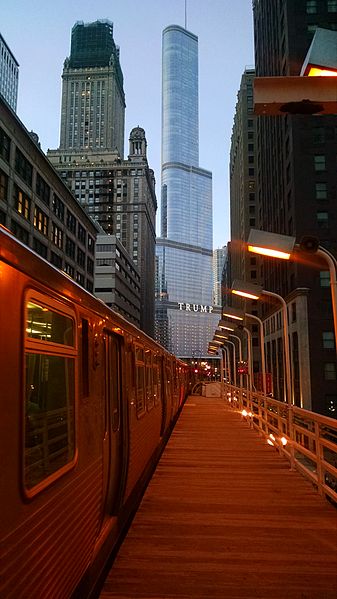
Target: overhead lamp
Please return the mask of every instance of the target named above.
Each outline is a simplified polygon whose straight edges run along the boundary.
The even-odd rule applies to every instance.
[[[220,319],[218,325],[219,329],[222,330],[234,331],[235,329],[235,328],[232,323],[226,320]]]
[[[265,256],[289,260],[295,245],[295,237],[277,234],[255,229],[250,229],[250,231],[247,243],[247,247],[248,251]]]
[[[226,338],[226,335],[224,331],[220,328],[218,329],[216,329],[214,333],[214,336],[216,336],[220,338]]]
[[[301,69],[301,76],[333,76],[337,76],[337,31],[320,28],[316,28],[315,33]]]
[[[223,309],[222,315],[225,317],[236,320],[241,321],[245,320],[244,319],[244,313],[242,310],[235,308],[226,306]]]
[[[243,281],[238,280],[234,280],[232,286],[231,290],[233,294],[238,295],[245,298],[255,300],[259,299],[259,298],[262,293],[263,289],[261,286]]]

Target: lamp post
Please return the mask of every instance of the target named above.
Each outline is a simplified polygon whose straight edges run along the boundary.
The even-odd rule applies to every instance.
[[[252,336],[250,331],[247,327],[243,327],[244,332],[247,334],[247,352],[248,370],[249,388],[250,394],[252,391],[252,340]]]
[[[266,370],[265,351],[264,334],[263,323],[261,319],[257,316],[239,309],[230,307],[223,307],[223,316],[226,316],[228,318],[232,318],[239,321],[243,321],[244,317],[249,318],[254,320],[259,323],[260,339],[261,362],[262,380],[262,389],[265,396],[266,394]]]
[[[248,251],[270,257],[277,257],[283,259],[290,259],[294,254],[296,250],[306,253],[315,254],[323,259],[327,263],[330,276],[330,283],[332,306],[334,327],[335,347],[337,352],[337,280],[336,273],[337,263],[336,259],[330,252],[320,245],[316,238],[307,236],[303,238],[299,245],[295,243],[295,237],[288,236],[252,229],[249,234],[247,245]]]
[[[242,281],[234,280],[232,287],[232,293],[250,299],[260,299],[261,295],[265,295],[277,299],[281,304],[282,308],[283,330],[283,337],[284,365],[286,388],[286,398],[289,408],[292,404],[292,385],[291,380],[290,357],[288,327],[287,305],[283,297],[276,293],[265,290],[260,286]]]
[[[237,380],[236,367],[237,369],[236,362],[236,354],[235,343],[229,340],[226,340],[225,343],[230,344],[233,348],[233,380],[235,388],[237,384]]]
[[[229,333],[229,337],[233,337],[234,338],[238,341],[239,355],[239,361],[242,362],[242,342],[240,337],[239,336],[232,333]],[[240,385],[242,388],[242,374],[240,374]]]

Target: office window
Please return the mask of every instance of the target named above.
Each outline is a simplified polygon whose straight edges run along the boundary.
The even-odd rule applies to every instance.
[[[0,170],[0,200],[7,201],[8,185],[8,177],[4,172]]]
[[[327,186],[325,182],[316,182],[315,187],[315,196],[317,200],[326,200],[327,198]]]
[[[32,177],[33,169],[30,163],[21,152],[18,148],[16,148],[15,161],[15,170],[26,183],[30,186],[32,185]]]
[[[74,215],[68,210],[67,211],[67,226],[69,230],[70,231],[75,234],[76,232],[76,219]]]
[[[46,181],[41,177],[39,173],[37,173],[36,176],[36,193],[40,198],[43,202],[49,206],[50,194],[50,188]]]
[[[307,0],[306,5],[306,10],[307,14],[316,14],[317,12],[317,0]]]
[[[317,222],[319,227],[322,228],[327,228],[329,223],[329,217],[328,212],[319,211],[318,213],[317,211]]]
[[[329,362],[331,363],[325,363],[324,366],[324,372],[325,380],[336,380],[336,364],[333,362]]]
[[[328,12],[337,12],[337,0],[327,0],[327,8]]]
[[[53,221],[52,223],[52,240],[55,245],[61,249],[62,249],[63,245],[63,232]]]
[[[334,349],[335,346],[334,333],[333,331],[324,331],[322,334],[323,348],[326,349]]]
[[[0,126],[0,156],[9,163],[10,153],[10,145],[11,141],[2,128]]]
[[[31,201],[29,197],[21,190],[14,183],[14,205],[19,214],[25,218],[26,220],[30,220],[30,211]]]
[[[52,208],[55,215],[63,222],[64,220],[64,212],[65,210],[63,202],[60,199],[55,193],[53,196]]]
[[[320,271],[320,286],[323,287],[329,287],[330,285],[330,275],[329,271]]]
[[[318,155],[315,155],[314,158],[314,167],[316,172],[321,171],[325,171],[326,169],[326,162],[325,155],[320,155],[322,154]]]
[[[39,207],[35,206],[34,211],[34,219],[33,221],[34,227],[44,235],[47,236],[48,234],[48,224],[49,220],[48,217]]]

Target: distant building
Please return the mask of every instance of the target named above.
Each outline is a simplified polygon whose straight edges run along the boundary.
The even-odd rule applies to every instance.
[[[256,177],[256,118],[253,112],[253,83],[255,75],[255,70],[247,67],[242,76],[238,94],[231,139],[230,158],[230,211],[231,233],[231,278],[254,282],[258,282],[257,258],[249,255],[244,244],[248,236],[250,228],[257,226],[258,210],[256,187],[255,183]]]
[[[72,29],[70,57],[65,60],[63,74],[61,117],[60,150],[102,150],[117,151],[123,158],[124,146],[125,97],[123,86],[123,76],[119,59],[119,49],[115,44],[113,37],[113,25],[109,20],[90,23],[77,22]]]
[[[222,246],[224,247],[213,250],[213,301],[214,305],[222,307],[222,296],[221,291],[223,270],[225,263],[227,255],[227,246]]]
[[[55,266],[65,272],[88,291],[93,292],[95,249],[95,241],[98,230],[97,226],[77,201],[51,165],[35,140],[8,105],[0,97],[0,223],[6,226],[17,238]]]
[[[108,235],[116,235],[139,270],[141,302],[140,327],[148,334],[154,337],[155,237],[155,218],[157,208],[154,173],[149,167],[147,159],[147,143],[144,129],[136,127],[130,132],[128,157],[124,160],[124,123],[125,105],[122,70],[119,61],[119,51],[113,39],[113,24],[108,21],[98,21],[88,24],[78,23],[73,26],[70,57],[66,59],[63,74],[60,149],[48,151],[48,157],[79,202]]]
[[[161,203],[161,237],[157,239],[157,254],[156,331],[157,339],[176,355],[186,357],[207,355],[208,342],[213,335],[219,316],[213,308],[212,257],[212,173],[199,167],[198,81],[198,37],[178,25],[170,25],[163,31],[162,64],[162,176]]]
[[[95,276],[95,285],[94,289],[95,295],[103,301],[110,307],[121,314],[128,320],[139,327],[140,325],[140,279],[139,270],[135,265],[133,261],[115,235],[98,234],[97,238],[96,247]]]
[[[19,64],[12,53],[1,34],[0,35],[0,93],[15,112],[17,108],[18,85],[19,71]]]

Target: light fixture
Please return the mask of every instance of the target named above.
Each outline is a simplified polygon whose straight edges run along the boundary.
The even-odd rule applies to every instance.
[[[270,257],[285,259],[289,260],[295,245],[295,237],[287,236],[255,229],[251,229],[249,234],[247,243],[248,245],[248,251]]]
[[[244,319],[244,313],[242,310],[235,308],[226,306],[223,309],[222,315],[225,317],[236,320],[241,321],[245,320]]]
[[[259,298],[262,293],[263,289],[261,286],[243,281],[238,280],[234,280],[232,286],[231,290],[233,294],[238,295],[245,298],[255,300],[259,299]]]
[[[304,61],[300,74],[310,76],[337,76],[337,31],[317,27],[310,46]]]
[[[218,325],[219,329],[224,330],[233,331],[235,330],[235,326],[234,328],[233,323],[220,319]]]

